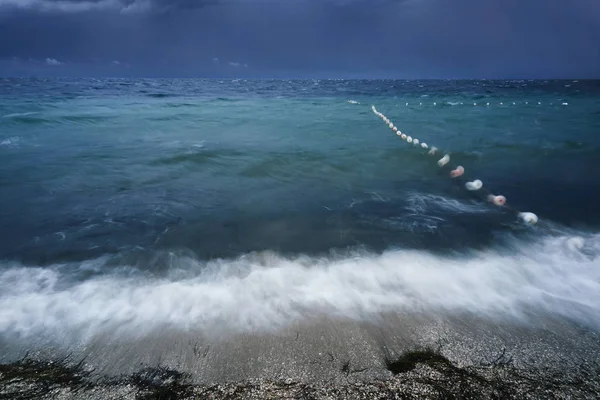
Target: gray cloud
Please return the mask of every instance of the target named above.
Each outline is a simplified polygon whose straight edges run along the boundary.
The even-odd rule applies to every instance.
[[[50,58],[46,58],[45,63],[48,65],[53,66],[57,66],[63,64],[63,63],[57,60],[58,59]]]
[[[0,9],[24,10],[33,12],[62,13],[80,13],[98,11],[115,11],[122,14],[151,13],[163,13],[184,10],[193,10],[213,5],[236,6],[245,6],[249,5],[262,6],[278,6],[278,0],[0,0]],[[431,0],[301,0],[309,3],[322,4],[340,7],[358,4],[376,6],[385,3],[407,3]]]
[[[243,68],[248,68],[248,64],[244,63],[237,62],[231,61],[227,63],[230,66],[236,68],[245,67]]]
[[[30,11],[74,13],[81,12],[108,10],[112,9],[121,11],[130,5],[126,2],[122,2],[118,0],[102,0],[90,1],[86,0],[82,1],[66,0],[0,0],[0,8],[9,9],[13,9]]]
[[[559,0],[505,0],[501,2],[474,0],[201,0],[0,0],[0,38],[11,38],[0,42],[0,59],[11,58],[44,60],[49,55],[58,60],[69,60],[60,68],[44,68],[65,73],[100,74],[110,66],[109,74],[118,72],[148,76],[290,76],[455,77],[600,77],[600,71],[600,2],[593,0],[570,2]],[[3,63],[7,66],[0,74],[27,68],[27,61]],[[116,68],[113,59],[131,68]],[[242,68],[246,63],[253,68]]]
[[[31,11],[35,12],[58,13],[79,13],[99,11],[112,11],[124,14],[132,14],[152,12],[162,13],[177,10],[191,10],[210,5],[218,4],[219,0],[0,0],[0,9],[9,9]]]

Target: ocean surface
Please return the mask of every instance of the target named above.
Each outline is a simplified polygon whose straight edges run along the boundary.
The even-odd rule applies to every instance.
[[[233,333],[273,331],[317,314],[362,321],[384,312],[444,313],[531,325],[547,316],[600,332],[600,81],[459,81],[68,79],[0,79],[0,341],[7,347],[13,342],[67,347],[84,344],[101,334],[113,341],[123,337],[141,337],[158,329]],[[538,225],[527,225],[510,210],[481,201],[439,167],[425,149],[405,143],[371,111],[372,104],[404,132],[451,154],[451,165],[464,165],[466,179],[480,179],[491,193],[505,195],[511,208],[538,214]]]

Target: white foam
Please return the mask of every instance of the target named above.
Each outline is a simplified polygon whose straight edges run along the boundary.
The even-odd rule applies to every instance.
[[[406,196],[407,204],[406,208],[409,212],[423,214],[435,210],[440,210],[455,213],[485,213],[490,211],[490,209],[481,203],[467,202],[462,202],[454,199],[436,195],[416,193],[411,193]]]
[[[26,112],[22,113],[14,113],[8,114],[1,116],[4,118],[11,118],[24,117],[34,115],[39,113],[37,112]]]
[[[117,270],[104,276],[72,283],[73,270],[63,266],[45,267],[5,266],[0,275],[0,334],[17,334],[23,337],[75,337],[83,341],[101,333],[131,336],[139,336],[159,327],[237,332],[276,329],[311,315],[322,313],[356,319],[367,318],[375,313],[390,311],[469,312],[489,318],[513,318],[525,320],[526,315],[549,313],[574,318],[583,323],[600,326],[600,265],[598,255],[600,236],[577,239],[577,247],[565,237],[539,239],[533,243],[514,243],[509,248],[445,257],[418,250],[389,251],[382,254],[358,253],[336,258],[284,257],[271,253],[248,255],[235,260],[219,260],[204,264],[188,257],[172,255],[171,276],[163,279],[135,276]],[[104,259],[94,261],[103,265]]]
[[[0,141],[0,146],[18,146],[18,145],[20,141],[20,137],[18,137],[14,136],[16,137],[11,137]]]

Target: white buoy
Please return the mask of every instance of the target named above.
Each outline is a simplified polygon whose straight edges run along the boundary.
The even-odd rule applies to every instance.
[[[418,145],[419,144],[419,140],[415,138],[414,140],[413,138],[413,143],[414,145]]]
[[[476,103],[472,104],[475,106],[478,104]]]
[[[435,106],[438,104],[435,102],[432,104]]]
[[[528,101],[524,104],[528,105]]]
[[[404,141],[405,140],[407,139],[407,135],[403,133],[402,132],[401,137]]]
[[[429,146],[425,143],[421,143],[421,147],[425,149],[429,148],[427,147]]]
[[[457,166],[455,169],[450,172],[450,177],[452,178],[456,178],[463,175],[464,173],[464,167],[460,166]]]
[[[502,101],[501,103],[500,101],[500,105],[503,105]]]
[[[525,222],[530,224],[534,224],[538,222],[538,218],[536,214],[529,212],[520,212],[518,215],[519,218]]]
[[[450,160],[450,158],[448,154],[445,154],[437,163],[439,167],[441,167],[445,166]]]
[[[393,126],[392,130],[395,132],[399,131],[398,130],[396,126]]]
[[[474,191],[478,190],[482,188],[483,184],[481,180],[473,180],[475,181],[467,182],[465,184],[466,189],[470,191]]]
[[[435,155],[438,149],[436,147],[432,147],[429,151],[428,154],[431,155]]]
[[[396,133],[398,136],[402,136],[402,133],[399,129]]]
[[[412,143],[413,140],[411,136],[407,136],[407,139],[406,139],[408,143]]]
[[[491,104],[488,102],[487,101],[486,106],[489,106]]]
[[[392,122],[389,122],[388,125],[392,130],[394,126]]]
[[[563,106],[567,106],[569,104],[567,102],[563,102],[562,104]]]
[[[408,102],[404,105],[408,106],[410,104]]]
[[[498,206],[504,206],[506,202],[506,198],[505,197],[500,195],[496,196],[492,194],[491,193],[488,197],[488,201]]]

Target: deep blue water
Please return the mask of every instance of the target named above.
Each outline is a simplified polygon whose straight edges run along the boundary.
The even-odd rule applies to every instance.
[[[125,331],[162,324],[199,328],[224,322],[234,330],[282,324],[316,308],[354,318],[365,313],[413,307],[519,317],[524,307],[561,315],[591,326],[600,327],[600,81],[329,81],[89,79],[7,79],[0,82],[0,335],[41,336],[69,332],[78,340],[114,324]],[[370,110],[373,104],[404,132],[450,153],[452,166],[463,165],[469,179],[481,179],[488,191],[506,196],[511,207],[536,213],[541,221],[533,227],[520,222],[513,212],[482,202],[449,177],[423,149],[404,143]]]

